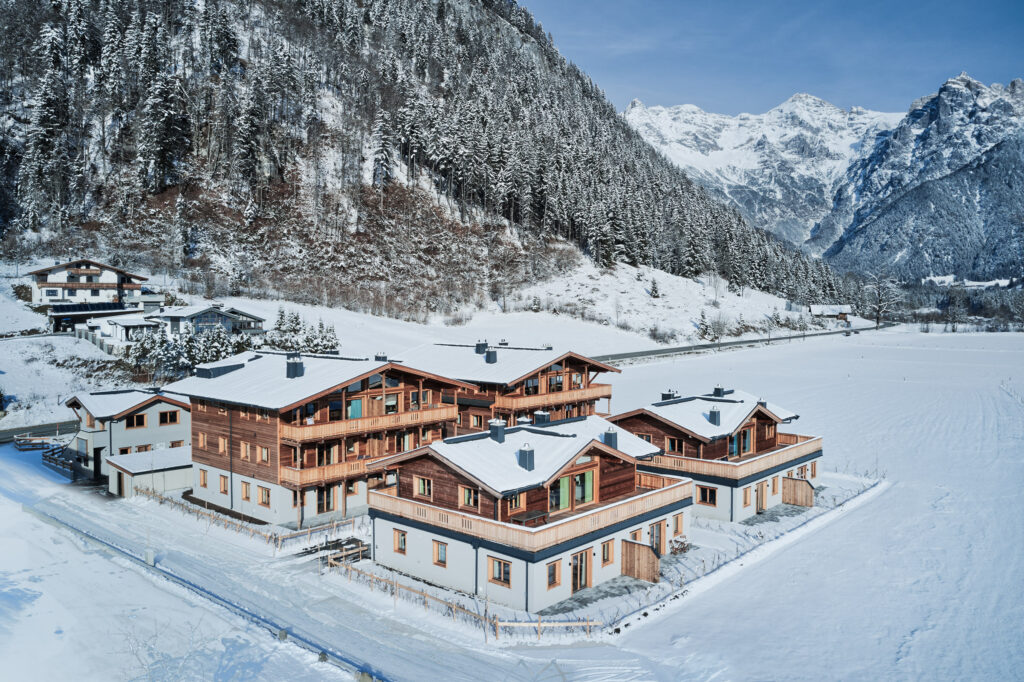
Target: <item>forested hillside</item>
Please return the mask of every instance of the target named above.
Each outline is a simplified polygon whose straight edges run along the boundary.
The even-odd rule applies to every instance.
[[[848,285],[820,262],[797,255],[710,198],[631,130],[589,78],[562,57],[528,11],[507,0],[302,0],[297,1],[87,0],[8,0],[0,4],[0,75],[4,108],[1,218],[7,255],[27,249],[53,256],[89,252],[129,265],[184,275],[210,292],[279,292],[293,299],[346,305],[396,315],[412,309],[440,311],[573,267],[577,246],[598,263],[642,263],[687,276],[714,269],[739,287],[751,286],[809,301],[843,298]]]

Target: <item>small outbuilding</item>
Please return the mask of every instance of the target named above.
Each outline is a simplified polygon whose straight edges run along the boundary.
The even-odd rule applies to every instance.
[[[107,459],[110,469],[108,489],[111,494],[127,498],[133,497],[139,488],[145,488],[161,493],[168,491],[188,488],[192,483],[192,469],[191,446],[183,446],[112,456]]]
[[[810,305],[810,312],[813,317],[821,317],[839,320],[843,321],[847,321],[849,317],[853,313],[851,305],[845,304],[837,305]]]

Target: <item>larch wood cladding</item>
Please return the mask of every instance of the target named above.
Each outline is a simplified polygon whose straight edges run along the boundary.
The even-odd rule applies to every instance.
[[[261,480],[277,483],[279,462],[278,419],[272,412],[268,418],[258,418],[254,408],[248,409],[246,418],[242,416],[243,409],[232,406],[220,408],[215,404],[206,403],[204,409],[198,409],[194,406],[191,413],[192,435],[192,455],[193,461]],[[243,441],[252,445],[249,460],[242,459],[240,446]],[[269,451],[268,463],[260,462],[260,447],[267,447]],[[220,438],[227,439],[226,451],[222,453],[218,451]],[[200,433],[205,434],[205,447],[200,447]]]
[[[398,497],[421,501],[435,506],[493,519],[495,498],[484,490],[479,489],[475,483],[429,456],[423,456],[401,463],[399,471]],[[479,507],[475,509],[460,506],[460,485],[479,491]],[[416,483],[413,477],[421,477],[431,480],[432,498],[428,499],[416,495]]]
[[[599,489],[598,502],[634,493],[636,489],[636,469],[635,464],[626,462],[614,457],[604,455],[600,456]]]

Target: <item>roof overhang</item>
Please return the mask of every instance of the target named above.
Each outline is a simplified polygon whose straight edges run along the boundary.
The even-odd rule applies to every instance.
[[[507,382],[507,385],[515,384],[528,378],[541,371],[550,365],[558,363],[570,357],[585,363],[599,368],[603,371],[621,373],[621,370],[611,365],[597,361],[572,351],[569,351],[551,361],[539,366],[533,370],[513,380]]]

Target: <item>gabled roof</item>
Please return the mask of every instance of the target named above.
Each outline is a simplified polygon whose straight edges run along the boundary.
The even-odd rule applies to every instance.
[[[469,384],[424,372],[415,368],[386,361],[326,355],[314,355],[302,354],[303,372],[299,377],[287,378],[287,354],[282,352],[250,351],[216,362],[197,365],[197,373],[208,373],[216,376],[194,376],[169,384],[165,389],[196,398],[280,410],[295,406],[382,371],[392,369],[437,380],[458,388],[475,389]]]
[[[192,466],[191,446],[182,446],[180,447],[155,449],[150,451],[108,456],[108,463],[116,468],[133,475],[167,470],[188,468]]]
[[[224,315],[231,318],[245,317],[260,321],[265,321],[265,319],[254,314],[247,312],[235,307],[224,307],[214,304],[196,305],[169,307],[164,308],[159,311],[148,314],[146,318],[192,318],[209,311],[213,311]]]
[[[120,268],[109,265],[93,260],[85,258],[80,258],[46,267],[42,268],[26,273],[26,275],[44,274],[56,269],[72,267],[79,263],[87,263],[95,266],[99,268],[118,272],[131,278],[143,281],[148,281],[148,278],[136,274],[130,273]]]
[[[186,396],[172,392],[139,390],[127,389],[77,394],[66,401],[68,407],[82,407],[94,417],[100,419],[116,419],[156,402],[165,402],[190,411],[190,404]]]
[[[449,376],[480,384],[512,385],[552,365],[570,357],[589,364],[603,371],[620,372],[618,368],[565,349],[507,346],[509,345],[488,346],[496,355],[496,362],[487,364],[485,354],[477,353],[474,345],[449,344],[425,344],[399,354],[400,361],[443,376]]]
[[[375,467],[388,466],[425,455],[432,456],[444,462],[497,497],[514,492],[544,485],[582,453],[593,446],[606,453],[629,461],[661,452],[658,448],[600,417],[591,416],[544,425],[519,426],[506,428],[504,442],[499,443],[487,433],[452,438],[376,462]],[[528,470],[519,465],[517,452],[528,445],[534,449],[534,469]],[[603,434],[610,430],[616,433],[617,445],[614,450],[603,443]]]
[[[776,404],[763,401],[749,393],[735,390],[727,390],[720,397],[712,393],[657,402],[647,406],[611,417],[611,421],[616,422],[631,416],[644,413],[688,433],[705,442],[735,433],[755,412],[761,412],[777,422],[787,422],[800,416]],[[709,413],[713,407],[719,411],[719,425],[712,424]]]

